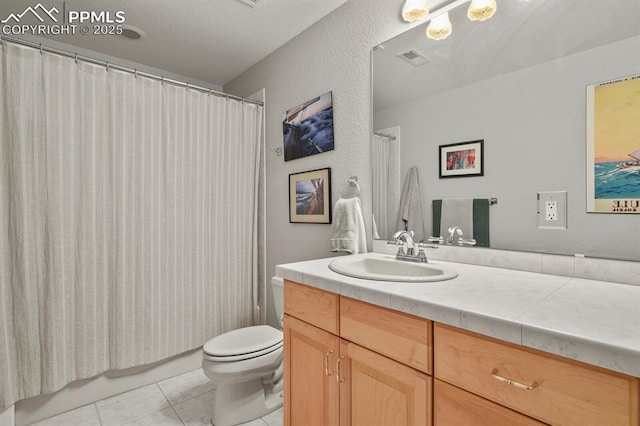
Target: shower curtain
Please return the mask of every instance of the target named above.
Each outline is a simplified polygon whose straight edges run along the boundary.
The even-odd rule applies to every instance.
[[[382,239],[386,239],[390,238],[388,224],[389,161],[390,149],[390,140],[388,138],[374,134],[372,140],[372,167],[373,189],[373,220],[375,225],[374,232],[374,238]]]
[[[70,382],[108,371],[154,362],[197,347],[219,333],[259,322],[257,291],[259,177],[263,107],[208,94],[3,41],[0,45],[0,412],[18,400],[58,390]]]

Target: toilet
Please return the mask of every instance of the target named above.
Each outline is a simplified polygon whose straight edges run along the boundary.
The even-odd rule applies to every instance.
[[[281,330],[267,325],[246,327],[228,332],[211,339],[204,345],[202,367],[205,374],[215,383],[217,388],[213,410],[212,423],[216,426],[229,426],[247,422],[263,416],[282,406],[283,346],[283,334]],[[283,309],[283,279],[274,276],[271,281],[277,317],[282,319]]]

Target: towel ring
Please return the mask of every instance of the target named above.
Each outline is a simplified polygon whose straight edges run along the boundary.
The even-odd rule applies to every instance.
[[[359,197],[361,192],[357,177],[353,176],[347,179],[347,187],[343,187],[343,189],[340,193],[340,197],[345,199]]]

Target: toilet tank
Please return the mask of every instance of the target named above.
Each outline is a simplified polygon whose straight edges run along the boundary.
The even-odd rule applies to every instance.
[[[280,277],[274,276],[271,281],[276,315],[280,322],[280,326],[282,327],[283,311],[283,279]]]

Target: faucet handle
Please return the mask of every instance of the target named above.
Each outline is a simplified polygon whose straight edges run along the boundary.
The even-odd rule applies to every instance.
[[[444,242],[444,238],[441,236],[437,237],[431,236],[427,238],[427,241],[431,242],[442,243]]]
[[[427,248],[438,249],[439,247],[440,246],[436,244],[432,244],[418,243],[417,246],[421,251],[423,248]]]
[[[462,239],[462,238],[458,240],[457,244],[461,246],[464,245],[468,245],[473,246],[477,243],[475,239]]]
[[[428,263],[428,260],[423,248],[420,248],[418,254],[417,253],[417,258],[420,263]]]

